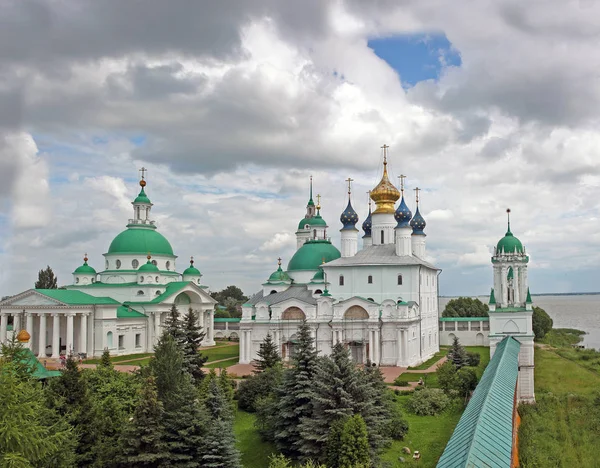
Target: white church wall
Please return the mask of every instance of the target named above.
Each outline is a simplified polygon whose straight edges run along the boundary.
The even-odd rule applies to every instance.
[[[105,258],[104,270],[108,270],[112,273],[118,273],[120,270],[124,274],[135,274],[135,271],[141,266],[147,263],[147,255],[134,254],[130,255],[118,253],[120,254],[104,254]],[[156,266],[161,270],[176,272],[176,257],[173,255],[154,255],[151,251],[150,254],[152,256],[151,261],[156,261]],[[96,270],[101,272],[101,267],[97,265]],[[134,261],[138,262],[135,268],[134,266]],[[118,262],[120,262],[120,266],[118,266]]]

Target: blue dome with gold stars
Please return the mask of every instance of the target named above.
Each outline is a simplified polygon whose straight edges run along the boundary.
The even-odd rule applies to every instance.
[[[423,231],[426,226],[426,223],[424,219],[420,214],[418,206],[415,214],[410,223],[410,225],[413,229],[412,235],[425,235],[424,231]]]
[[[365,237],[370,237],[372,232],[372,217],[371,208],[369,205],[369,210],[367,218],[365,220],[362,225],[362,228],[365,233]]]
[[[340,217],[340,221],[342,222],[343,226],[343,230],[357,229],[354,227],[358,221],[358,216],[351,204],[350,199],[346,208],[343,212]]]
[[[402,227],[408,227],[412,217],[412,213],[408,207],[405,202],[404,197],[402,197],[401,202],[395,212],[394,217],[398,223],[397,227],[401,228]],[[412,223],[410,223],[410,226],[412,226]]]

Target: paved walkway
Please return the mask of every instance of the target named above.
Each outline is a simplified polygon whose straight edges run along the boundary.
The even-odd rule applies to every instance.
[[[387,383],[392,383],[402,374],[406,372],[419,374],[423,374],[435,372],[437,369],[438,365],[443,364],[448,359],[445,356],[428,368],[421,370],[416,370],[410,369],[403,367],[379,367],[384,377],[384,381]],[[399,387],[401,389],[403,388]]]

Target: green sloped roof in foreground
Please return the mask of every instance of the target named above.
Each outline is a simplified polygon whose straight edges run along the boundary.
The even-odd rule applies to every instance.
[[[148,317],[144,314],[131,308],[132,307],[124,306],[122,305],[117,308],[117,318],[146,318]]]
[[[512,337],[507,337],[498,344],[493,357],[489,363],[475,391],[439,461],[437,468],[455,468],[472,467],[507,468],[511,466],[513,433],[513,406],[518,373],[518,358],[520,343]]]
[[[23,348],[20,353],[20,362],[29,366],[32,370],[32,375],[34,379],[40,380],[60,376],[60,371],[47,370],[42,364],[36,357],[31,350],[27,348]]]

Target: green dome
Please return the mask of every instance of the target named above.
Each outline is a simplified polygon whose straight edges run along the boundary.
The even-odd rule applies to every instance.
[[[319,268],[318,270],[313,277],[311,281],[314,282],[324,282],[324,272],[322,268]]]
[[[142,265],[138,270],[138,272],[158,272],[159,270],[157,266],[153,264],[152,264],[150,260],[148,260],[146,264]]]
[[[117,235],[111,243],[109,247],[108,254],[141,254],[145,255],[149,253],[153,255],[168,255],[173,256],[173,250],[168,240],[154,229],[148,228],[141,228],[131,227]]]
[[[95,275],[97,274],[95,269],[87,264],[86,260],[83,265],[79,266],[73,273],[74,274],[78,274]]]
[[[317,215],[311,218],[304,218],[300,221],[298,226],[298,230],[302,230],[305,229],[305,225],[316,226],[327,226],[327,224],[325,220],[318,214]]]
[[[341,257],[340,251],[327,240],[310,240],[305,243],[293,256],[288,265],[288,271],[301,270],[318,270],[320,265],[324,262],[328,262]]]
[[[136,198],[133,203],[140,203],[151,204],[150,200],[149,199],[145,193],[143,186],[140,192]]]
[[[201,276],[201,275],[200,271],[196,268],[192,266],[189,267],[183,271],[183,275],[190,275],[197,276]]]
[[[270,283],[291,282],[291,279],[288,274],[281,269],[280,265],[277,270],[273,273],[270,276],[268,280],[269,284]]]
[[[512,231],[508,230],[505,236],[498,242],[497,247],[497,253],[499,254],[503,251],[506,253],[523,253],[523,247],[521,241],[517,238],[513,236]]]

